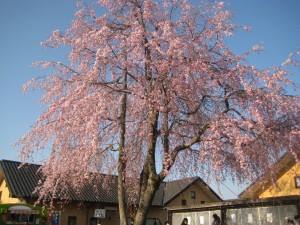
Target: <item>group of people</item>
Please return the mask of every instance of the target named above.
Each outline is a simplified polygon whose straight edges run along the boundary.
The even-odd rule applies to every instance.
[[[213,223],[212,221],[211,225],[220,225],[222,224],[221,221],[220,217],[216,214],[214,214],[212,215],[213,219]],[[188,225],[188,219],[186,218],[184,218],[181,224],[182,225]],[[165,225],[170,225],[169,223]]]
[[[300,225],[300,215],[297,215],[293,218],[295,219],[290,218],[286,218],[287,220],[287,224],[290,225]],[[217,214],[213,214],[212,216],[213,218],[213,223],[212,221],[211,225],[222,225],[221,219],[220,218]],[[181,224],[182,225],[188,225],[188,219],[186,218],[184,218]],[[170,225],[170,224],[168,221],[164,224],[166,225]]]
[[[293,218],[295,219],[290,218],[286,218],[287,224],[290,225],[300,225],[300,215],[297,215]],[[222,225],[221,219],[217,214],[214,214],[212,215],[213,219],[213,223],[212,221],[211,225]],[[181,225],[188,225],[188,218],[184,218],[182,221]],[[171,225],[169,221],[166,221],[164,225]],[[155,222],[155,225],[157,224],[156,220]]]

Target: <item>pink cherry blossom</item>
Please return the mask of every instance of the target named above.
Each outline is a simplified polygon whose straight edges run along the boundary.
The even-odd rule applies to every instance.
[[[26,92],[29,87],[42,89],[41,101],[46,107],[29,132],[17,142],[22,160],[26,161],[34,153],[50,147],[50,155],[40,170],[46,177],[37,190],[41,201],[55,199],[59,190],[63,198],[68,199],[68,191],[71,186],[78,192],[87,183],[107,187],[111,177],[100,174],[118,175],[119,195],[119,210],[122,225],[126,223],[124,204],[135,205],[135,225],[141,225],[145,220],[147,210],[158,186],[168,174],[179,173],[183,175],[200,172],[202,176],[210,180],[220,181],[229,176],[240,182],[251,179],[264,172],[285,152],[299,154],[300,120],[299,97],[286,94],[286,87],[293,84],[289,78],[290,72],[280,65],[261,70],[247,63],[247,57],[253,52],[261,50],[260,46],[255,46],[243,55],[237,55],[226,46],[225,37],[234,35],[236,29],[249,29],[230,22],[233,13],[223,9],[224,2],[202,1],[197,7],[184,0],[165,0],[161,1],[147,0],[99,0],[91,5],[78,3],[79,9],[76,13],[70,28],[64,32],[54,31],[48,41],[42,43],[45,47],[55,48],[65,45],[69,47],[68,63],[56,62],[39,62],[34,64],[46,68],[52,68],[53,72],[46,77],[29,81],[24,87]],[[300,65],[295,53],[284,64]],[[105,14],[97,15],[99,7],[105,7]]]

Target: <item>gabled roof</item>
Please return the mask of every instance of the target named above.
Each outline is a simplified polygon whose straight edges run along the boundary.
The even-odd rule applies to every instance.
[[[166,182],[166,185],[164,199],[164,205],[166,205],[169,203],[192,185],[199,181],[202,187],[206,190],[212,194],[212,195],[216,200],[223,201],[218,194],[217,194],[199,177],[193,177],[189,178],[177,180]]]
[[[0,173],[2,173],[12,197],[23,198],[38,198],[37,194],[32,194],[38,184],[38,181],[42,178],[42,174],[37,171],[42,165],[31,164],[27,164],[21,167],[20,168],[21,163],[19,162],[7,160],[0,160]],[[152,206],[157,206],[161,207],[169,203],[181,193],[197,181],[200,181],[211,193],[218,200],[222,201],[222,199],[211,189],[208,186],[200,177],[189,178],[161,183],[156,193],[152,202]],[[103,188],[102,185],[98,185],[96,189],[89,184],[85,185],[80,193],[78,193],[70,188],[69,196],[71,201],[94,202],[116,204],[118,203],[117,192],[117,176],[112,176],[112,180],[110,184],[109,190]]]
[[[270,171],[263,174],[256,179],[245,189],[239,194],[239,197],[242,198],[249,196],[251,196],[260,190],[264,190],[268,187],[272,185],[271,176],[275,176],[275,180],[276,180],[284,173],[289,170],[297,163],[294,156],[293,157],[290,153],[286,153],[275,163],[271,166]],[[271,175],[271,171],[273,172]]]

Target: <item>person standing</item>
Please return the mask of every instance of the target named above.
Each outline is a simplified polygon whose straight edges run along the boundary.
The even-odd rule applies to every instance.
[[[220,218],[217,214],[213,214],[212,217],[213,217],[213,221],[211,225],[221,225],[221,219]]]
[[[186,218],[184,218],[181,224],[182,225],[188,225],[188,219]]]

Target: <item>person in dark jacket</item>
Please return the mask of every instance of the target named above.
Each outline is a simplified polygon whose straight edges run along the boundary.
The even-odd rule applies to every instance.
[[[220,217],[216,214],[213,214],[212,216],[214,220],[213,221],[211,225],[221,225],[221,221]]]
[[[188,219],[186,218],[184,218],[181,224],[182,225],[188,225]]]

